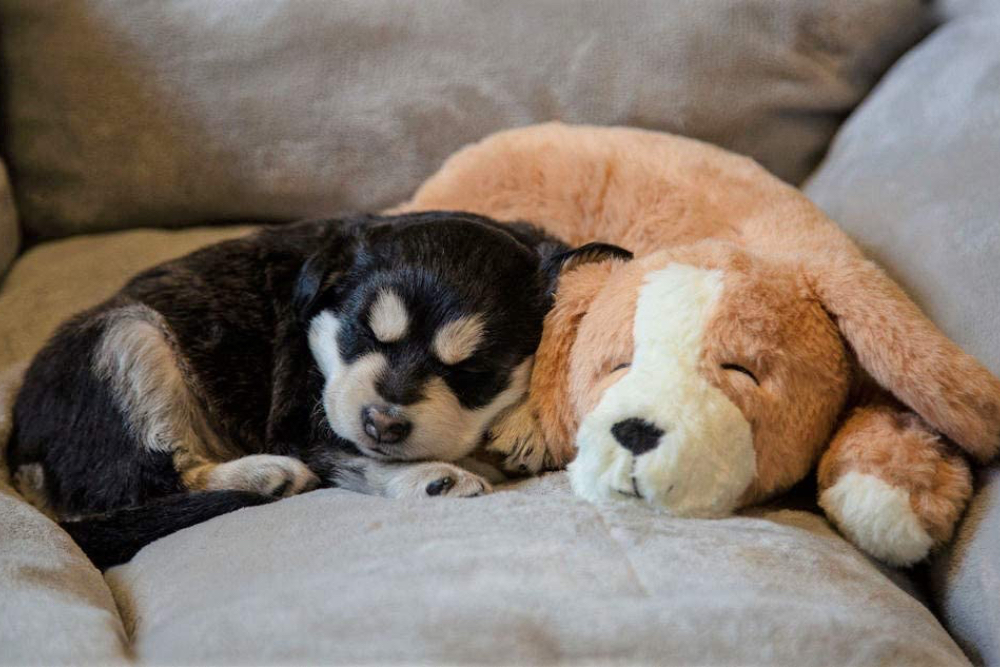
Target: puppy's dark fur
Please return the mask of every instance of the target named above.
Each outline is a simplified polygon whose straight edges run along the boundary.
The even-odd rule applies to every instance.
[[[513,372],[533,354],[550,300],[543,257],[566,248],[527,224],[503,225],[469,214],[435,212],[394,217],[371,217],[309,222],[263,230],[248,237],[214,245],[138,274],[114,298],[67,321],[33,360],[17,399],[7,461],[16,479],[33,478],[44,501],[101,568],[123,561],[151,540],[215,515],[323,484],[396,494],[415,478],[428,493],[442,493],[456,484],[454,477],[423,467],[417,476],[403,462],[427,458],[427,442],[410,452],[407,442],[353,441],[337,435],[347,427],[333,420],[339,374],[318,368],[315,356],[324,353],[346,369],[362,358],[382,363],[372,379],[380,408],[393,415],[414,411],[414,443],[423,432],[418,405],[438,418],[433,400],[447,401],[456,415],[479,414],[511,385]],[[470,358],[448,365],[433,355],[432,340],[445,324],[475,312],[485,332]],[[406,333],[400,340],[380,341],[369,328],[374,300],[387,290],[404,306]],[[335,337],[314,330],[319,317],[338,324]],[[235,461],[257,462],[253,465],[223,468]],[[294,465],[305,461],[312,473]]]

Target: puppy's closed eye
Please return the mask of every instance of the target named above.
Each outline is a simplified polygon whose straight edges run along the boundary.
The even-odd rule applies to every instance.
[[[460,371],[472,375],[482,375],[491,373],[493,369],[484,362],[477,360],[468,360],[457,365],[456,368]]]

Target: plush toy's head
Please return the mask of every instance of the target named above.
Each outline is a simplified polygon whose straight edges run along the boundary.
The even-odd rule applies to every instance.
[[[891,284],[875,267],[858,259],[848,269],[830,262],[817,272],[787,258],[752,252],[725,241],[705,240],[626,261],[616,260],[587,264],[567,270],[561,279],[552,335],[573,339],[567,360],[566,400],[575,423],[577,454],[569,468],[574,489],[589,500],[628,499],[664,507],[679,516],[719,516],[788,488],[807,474],[829,440],[850,390],[854,365],[848,343],[857,351],[864,367],[920,404],[936,406],[940,425],[962,435],[966,445],[975,442],[975,426],[990,428],[991,406],[978,405],[953,388],[955,365],[968,367],[968,360],[940,335],[905,317],[893,320],[900,302],[885,304],[881,288]],[[843,286],[861,278],[872,290],[867,298]],[[929,360],[934,358],[945,364],[920,377]],[[985,379],[970,371],[967,382],[980,383]],[[982,433],[989,442],[996,434]]]
[[[574,489],[590,499],[634,498],[663,506],[680,515],[721,515],[803,478],[826,440],[845,399],[851,375],[846,352],[835,327],[799,271],[751,255],[727,243],[706,241],[629,261],[582,267],[563,280],[592,283],[593,297],[579,323],[569,362],[569,393],[580,422],[577,434],[578,455],[570,468]]]

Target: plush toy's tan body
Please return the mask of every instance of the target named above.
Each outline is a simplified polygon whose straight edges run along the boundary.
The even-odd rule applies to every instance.
[[[803,478],[819,460],[820,501],[830,517],[860,546],[890,563],[907,564],[923,558],[931,547],[948,539],[970,493],[970,473],[958,449],[983,462],[1000,450],[1000,381],[941,334],[893,282],[800,192],[776,179],[752,161],[694,140],[640,130],[547,124],[497,134],[458,152],[400,210],[447,209],[471,211],[503,220],[530,220],[574,245],[599,240],[632,250],[636,259],[567,263],[537,354],[528,402],[498,426],[494,446],[536,469],[544,459],[559,466],[579,454],[570,469],[575,490],[588,497],[632,499],[662,505],[680,515],[720,515],[775,494]]]

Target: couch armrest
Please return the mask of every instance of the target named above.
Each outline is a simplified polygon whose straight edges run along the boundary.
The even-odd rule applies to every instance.
[[[0,278],[2,278],[18,251],[20,242],[20,231],[13,196],[12,190],[4,164],[0,161]]]
[[[1000,464],[995,464],[977,475],[977,492],[957,533],[954,544],[932,563],[931,582],[940,615],[958,642],[975,662],[990,665],[1000,665]]]

